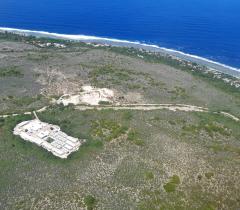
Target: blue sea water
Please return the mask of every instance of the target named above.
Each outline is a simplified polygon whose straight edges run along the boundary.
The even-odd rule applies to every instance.
[[[154,44],[210,59],[233,67],[240,68],[240,0],[0,0],[0,27],[6,27],[53,32],[64,34],[78,34],[112,38],[134,41],[139,41],[143,43]]]

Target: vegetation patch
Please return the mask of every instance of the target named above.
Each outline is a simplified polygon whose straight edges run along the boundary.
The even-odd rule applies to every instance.
[[[132,70],[126,69],[122,69],[116,68],[110,65],[107,65],[102,67],[97,68],[97,67],[89,73],[89,78],[94,86],[103,87],[115,85],[121,85],[131,90],[136,89],[145,89],[147,84],[148,85],[152,87],[161,86],[165,84],[156,81],[152,78],[150,74],[141,72],[137,72]]]
[[[205,172],[205,176],[207,179],[211,179],[214,175],[214,173],[212,172],[207,172],[206,174]]]
[[[171,93],[174,95],[173,98],[173,99],[180,98],[186,98],[187,96],[186,90],[184,88],[176,86],[175,88],[174,86],[174,90],[168,92]]]
[[[101,120],[92,122],[92,132],[91,132],[93,137],[98,138],[101,140],[108,141],[110,141],[119,137],[127,132],[128,128],[111,120],[101,119]]]
[[[184,209],[184,202],[183,204],[184,196],[184,195],[179,193],[177,196],[172,195],[174,194],[168,195],[168,199],[164,198],[164,197],[163,193],[159,190],[148,189],[144,189],[141,191],[141,195],[142,199],[141,200],[138,204],[138,208],[136,209],[143,210],[150,210],[148,209],[155,210],[163,210],[167,209],[172,210],[176,209],[179,210],[188,209],[186,206]],[[171,201],[169,200],[172,199]]]
[[[112,103],[108,101],[101,101],[100,100],[99,105],[111,105]]]
[[[13,98],[12,101],[15,105],[20,106],[27,106],[37,101],[40,101],[42,98],[42,96],[40,95],[33,97],[28,96],[24,96],[20,98]]]
[[[94,209],[95,205],[96,207],[97,200],[91,195],[87,195],[84,199],[84,204],[86,205],[87,209],[87,210],[91,210]]]
[[[19,68],[19,67],[14,66],[10,66],[8,67],[0,67],[0,77],[23,77],[24,75],[20,69]]]
[[[42,61],[46,60],[50,58],[50,55],[45,53],[44,54],[42,53],[28,53],[27,55],[27,59],[34,61]]]
[[[150,180],[154,179],[154,175],[153,172],[149,171],[146,171],[144,175],[146,180]]]
[[[186,61],[181,59],[177,59],[173,57],[170,55],[166,55],[158,53],[150,53],[144,50],[139,50],[134,48],[120,47],[111,47],[110,49],[114,52],[140,59],[139,58],[140,55],[145,62],[154,63],[160,63],[171,66],[171,67],[185,71],[189,73],[195,77],[207,82],[213,86],[220,89],[225,92],[232,94],[239,98],[240,97],[239,92],[239,88],[236,87],[226,83],[223,79],[218,79],[215,74],[214,72],[208,71],[208,68],[206,67],[193,62]],[[229,79],[233,81],[237,79],[232,76],[222,73],[217,73],[221,75],[221,78]]]
[[[49,103],[48,99],[41,95],[31,96],[25,96],[19,97],[21,96],[15,96],[9,95],[9,96],[2,98],[3,104],[4,102],[7,106],[8,107],[4,110],[0,111],[1,114],[5,114],[20,113],[27,112],[39,109],[49,104]]]
[[[213,121],[205,122],[207,121],[202,121],[197,125],[191,125],[183,126],[183,131],[186,133],[191,133],[195,134],[201,132],[199,131],[204,131],[211,137],[215,136],[213,135],[217,133],[218,133],[224,136],[230,136],[231,132],[227,127],[219,123]]]
[[[123,115],[123,119],[128,121],[132,119],[133,117],[133,113],[132,112],[127,110],[128,111],[124,111]]]
[[[128,135],[127,140],[139,146],[143,146],[145,144],[143,140],[141,139],[140,138],[138,133],[134,130],[130,130],[128,133]]]
[[[226,144],[215,143],[211,144],[210,146],[207,146],[215,152],[233,152],[238,154],[239,156],[240,154],[240,148],[238,147]]]
[[[179,176],[175,175],[173,175],[170,179],[168,183],[167,183],[163,186],[166,192],[171,193],[171,192],[175,192],[175,191],[177,187],[180,183],[180,179]]]

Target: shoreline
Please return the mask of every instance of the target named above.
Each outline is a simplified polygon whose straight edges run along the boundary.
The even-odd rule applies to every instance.
[[[147,44],[136,41],[121,40],[119,39],[99,37],[94,36],[78,35],[62,34],[43,31],[30,30],[11,28],[4,27],[0,27],[0,32],[8,32],[18,34],[20,35],[33,36],[40,38],[52,38],[65,40],[76,41],[87,43],[96,43],[114,46],[117,47],[132,47],[136,49],[143,49],[152,52],[159,53],[167,55],[170,55],[183,60],[196,63],[207,67],[210,69],[218,71],[222,73],[228,74],[235,77],[240,78],[240,69],[223,64],[200,56],[194,55],[176,50],[163,47],[156,45]]]

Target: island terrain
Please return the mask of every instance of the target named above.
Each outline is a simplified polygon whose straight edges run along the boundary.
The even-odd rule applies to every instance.
[[[18,35],[10,33],[0,33],[0,183],[0,209],[142,209],[200,209],[204,210],[225,209],[239,209],[240,202],[240,78],[170,55],[127,47],[118,47],[100,43],[89,43]],[[77,144],[70,147],[71,154],[65,153],[61,158],[41,146],[43,142],[37,144],[25,140],[18,134],[26,134],[29,130],[16,130],[24,122],[46,126],[49,133],[56,129],[60,134]],[[50,141],[42,135],[37,137]]]

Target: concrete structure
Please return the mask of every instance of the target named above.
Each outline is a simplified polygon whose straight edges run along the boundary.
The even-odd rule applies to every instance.
[[[59,126],[53,125],[43,122],[41,122],[37,117],[36,119],[22,122],[15,127],[14,130],[14,135],[18,135],[23,139],[30,142],[34,143],[44,148],[56,156],[62,158],[66,158],[73,152],[78,150],[81,144],[80,140],[76,138],[69,136],[63,132],[61,131]]]
[[[113,103],[114,97],[114,93],[112,90],[105,88],[95,88],[91,86],[84,86],[83,85],[82,90],[79,94],[72,95],[70,94],[66,94],[62,96],[57,100],[57,104],[64,104],[62,105],[67,106],[70,104],[76,105],[81,104],[92,105],[94,106],[99,105],[100,102],[106,102]]]

